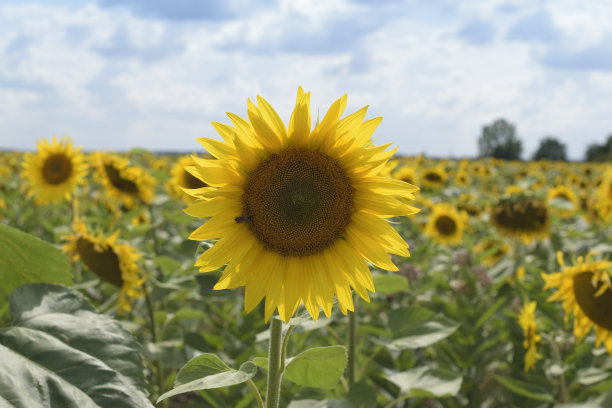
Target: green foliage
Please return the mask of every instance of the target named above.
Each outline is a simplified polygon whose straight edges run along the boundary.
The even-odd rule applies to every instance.
[[[45,282],[72,285],[72,275],[68,258],[60,251],[48,243],[34,236],[8,226],[0,224],[0,303],[4,303],[9,294],[16,288],[24,283]]]
[[[423,397],[443,397],[456,395],[459,391],[461,386],[462,380],[461,376],[447,371],[422,366],[407,371],[395,374],[389,377],[389,380],[398,386],[402,396]]]
[[[509,160],[519,160],[522,152],[522,142],[516,136],[515,126],[503,119],[498,119],[490,125],[483,127],[481,136],[478,140],[479,156],[484,157],[490,157]]]
[[[560,141],[556,138],[550,136],[541,140],[538,148],[533,156],[533,160],[542,160],[544,159],[554,161],[567,161],[566,150],[566,145]]]
[[[590,162],[597,162],[612,161],[612,134],[608,136],[608,137],[605,143],[601,145],[597,144],[592,144],[588,146],[585,155],[585,161]]]
[[[437,316],[429,310],[419,307],[405,307],[393,310],[388,313],[389,327],[394,339],[386,345],[391,349],[400,350],[407,349],[422,348],[437,342],[451,335],[458,327],[458,326],[451,321],[441,316]]]
[[[327,347],[320,347],[308,349],[294,357],[287,365],[284,375],[285,378],[299,385],[316,388],[323,388],[327,389],[334,388],[340,380],[347,362],[346,349],[342,346],[331,346]]]
[[[107,316],[98,314],[79,292],[63,286],[38,283],[19,286],[10,296],[11,326],[0,330],[0,401],[7,401],[12,407],[64,407],[68,408],[105,407],[152,407],[143,389],[143,366],[136,342],[117,322]]]

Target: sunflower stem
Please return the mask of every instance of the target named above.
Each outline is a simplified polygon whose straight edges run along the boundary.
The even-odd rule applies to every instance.
[[[281,361],[280,368],[281,376],[284,371],[285,369],[286,350],[288,342],[288,339],[291,333],[295,326],[294,325],[290,325],[287,330],[283,338],[281,352]]]
[[[353,386],[355,380],[355,358],[356,336],[356,315],[354,311],[348,311],[349,324],[348,331],[348,357],[347,366],[349,389]]]
[[[280,319],[272,318],[270,326],[270,341],[268,359],[268,375],[267,379],[266,408],[278,408],[280,397],[281,379],[282,373],[281,368],[281,364],[284,359],[281,355],[282,349],[282,323]]]
[[[149,290],[147,288],[146,284],[143,284],[143,289],[144,291],[147,310],[149,316],[152,341],[155,345],[158,343],[157,327],[156,327],[153,304]],[[163,380],[161,360],[158,356],[155,361],[156,369],[156,378],[158,390],[158,395],[161,395],[163,388]]]
[[[248,381],[247,379],[247,383],[255,395],[257,402],[257,404],[258,408],[264,408],[264,403],[260,393],[255,384],[250,378]]]
[[[561,371],[559,378],[559,402],[564,403],[570,401],[570,398],[565,378],[564,371]],[[557,343],[554,339],[554,335],[546,336],[546,337],[550,345],[553,356],[554,361],[561,367],[563,367],[563,362],[559,347]]]

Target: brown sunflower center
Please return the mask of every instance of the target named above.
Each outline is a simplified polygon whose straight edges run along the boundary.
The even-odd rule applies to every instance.
[[[195,189],[205,187],[208,185],[187,171],[183,169],[183,187],[190,189]]]
[[[595,297],[595,293],[602,287],[599,281],[596,287],[592,283],[593,273],[589,271],[575,274],[573,285],[574,291],[574,295],[579,306],[586,316],[597,325],[608,330],[612,330],[612,313],[609,312],[612,310],[612,291],[609,289],[599,296]]]
[[[56,153],[49,156],[45,161],[43,165],[42,172],[43,177],[47,183],[55,185],[65,182],[70,176],[72,172],[72,163],[69,157],[62,153]]]
[[[138,186],[132,181],[128,179],[122,177],[119,170],[110,163],[104,163],[104,169],[109,181],[114,187],[123,192],[130,194],[134,194],[138,193]]]
[[[351,181],[337,162],[321,152],[307,149],[290,148],[274,155],[263,161],[250,173],[245,184],[242,200],[243,214],[237,221],[247,222],[250,229],[265,248],[276,252],[284,256],[307,256],[322,252],[342,236],[354,210],[354,192]]]
[[[429,181],[432,182],[441,182],[442,180],[442,179],[441,175],[436,172],[427,172],[424,177]]]
[[[438,232],[442,235],[449,236],[454,234],[457,230],[457,225],[454,219],[446,215],[442,215],[436,219],[435,223],[435,227]]]
[[[530,198],[525,200],[500,204],[492,208],[491,214],[495,223],[506,229],[523,232],[532,232],[541,230],[547,226],[548,218],[548,210],[545,204],[539,200]]]
[[[96,244],[81,236],[77,241],[76,246],[81,259],[88,268],[101,278],[118,287],[122,287],[123,281],[118,256],[110,246],[101,252],[97,251]]]

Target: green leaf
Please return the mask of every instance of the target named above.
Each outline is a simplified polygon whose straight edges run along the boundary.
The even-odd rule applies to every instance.
[[[389,312],[389,320],[388,325],[394,340],[385,345],[391,349],[399,350],[420,348],[425,347],[441,340],[451,335],[459,326],[442,316],[438,316],[429,310],[418,307],[403,307]]]
[[[74,408],[101,407],[152,407],[144,392],[143,366],[139,353],[139,347],[131,335],[123,330],[117,321],[107,316],[98,314],[82,295],[73,289],[57,285],[38,283],[22,285],[10,295],[10,310],[13,326],[0,330],[0,396],[16,407],[57,407]]]
[[[545,388],[539,387],[530,383],[498,375],[494,375],[497,381],[509,390],[517,394],[528,398],[537,400],[550,402],[554,402],[554,398]]]
[[[344,346],[331,346],[329,347],[319,347],[309,349],[297,355],[287,364],[284,375],[285,378],[299,385],[308,387],[329,389],[335,387],[342,375],[347,362],[347,356]]]
[[[374,274],[372,277],[375,288],[377,293],[389,294],[399,292],[407,292],[409,289],[408,280],[404,276],[397,274]]]
[[[454,396],[459,392],[462,382],[462,377],[451,372],[425,367],[417,367],[410,370],[391,375],[388,379],[399,387],[401,394],[416,397],[439,397]]]
[[[180,309],[171,317],[170,322],[174,322],[191,319],[202,319],[206,317],[204,313],[198,310],[185,307]]]
[[[267,370],[268,366],[268,358],[266,357],[254,357],[252,361],[259,367]]]
[[[257,367],[253,362],[249,361],[242,364],[239,370],[232,369],[214,354],[203,354],[192,359],[182,368],[177,376],[175,383],[175,388],[170,391],[165,393],[158,398],[157,403],[172,396],[192,391],[219,388],[239,384],[245,382],[257,374]]]
[[[14,228],[0,224],[0,302],[4,301],[7,296],[16,288],[21,285],[26,283],[45,282],[72,285],[72,273],[69,263],[68,257],[59,250],[43,240]]]

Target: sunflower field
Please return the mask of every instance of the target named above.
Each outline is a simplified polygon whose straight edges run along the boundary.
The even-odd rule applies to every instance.
[[[136,148],[129,152],[82,152],[76,137],[41,139],[31,152],[0,152],[0,407],[170,407],[332,407],[336,408],[417,407],[612,407],[612,243],[608,233],[612,215],[612,170],[608,164],[504,161],[487,158],[464,160],[398,156],[391,145],[377,146],[372,139],[381,118],[366,119],[366,108],[345,114],[346,96],[336,100],[322,118],[311,118],[310,95],[299,88],[295,107],[287,125],[263,98],[248,102],[246,119],[229,113],[231,125],[213,122],[220,139],[199,138],[191,154],[158,154]]]

